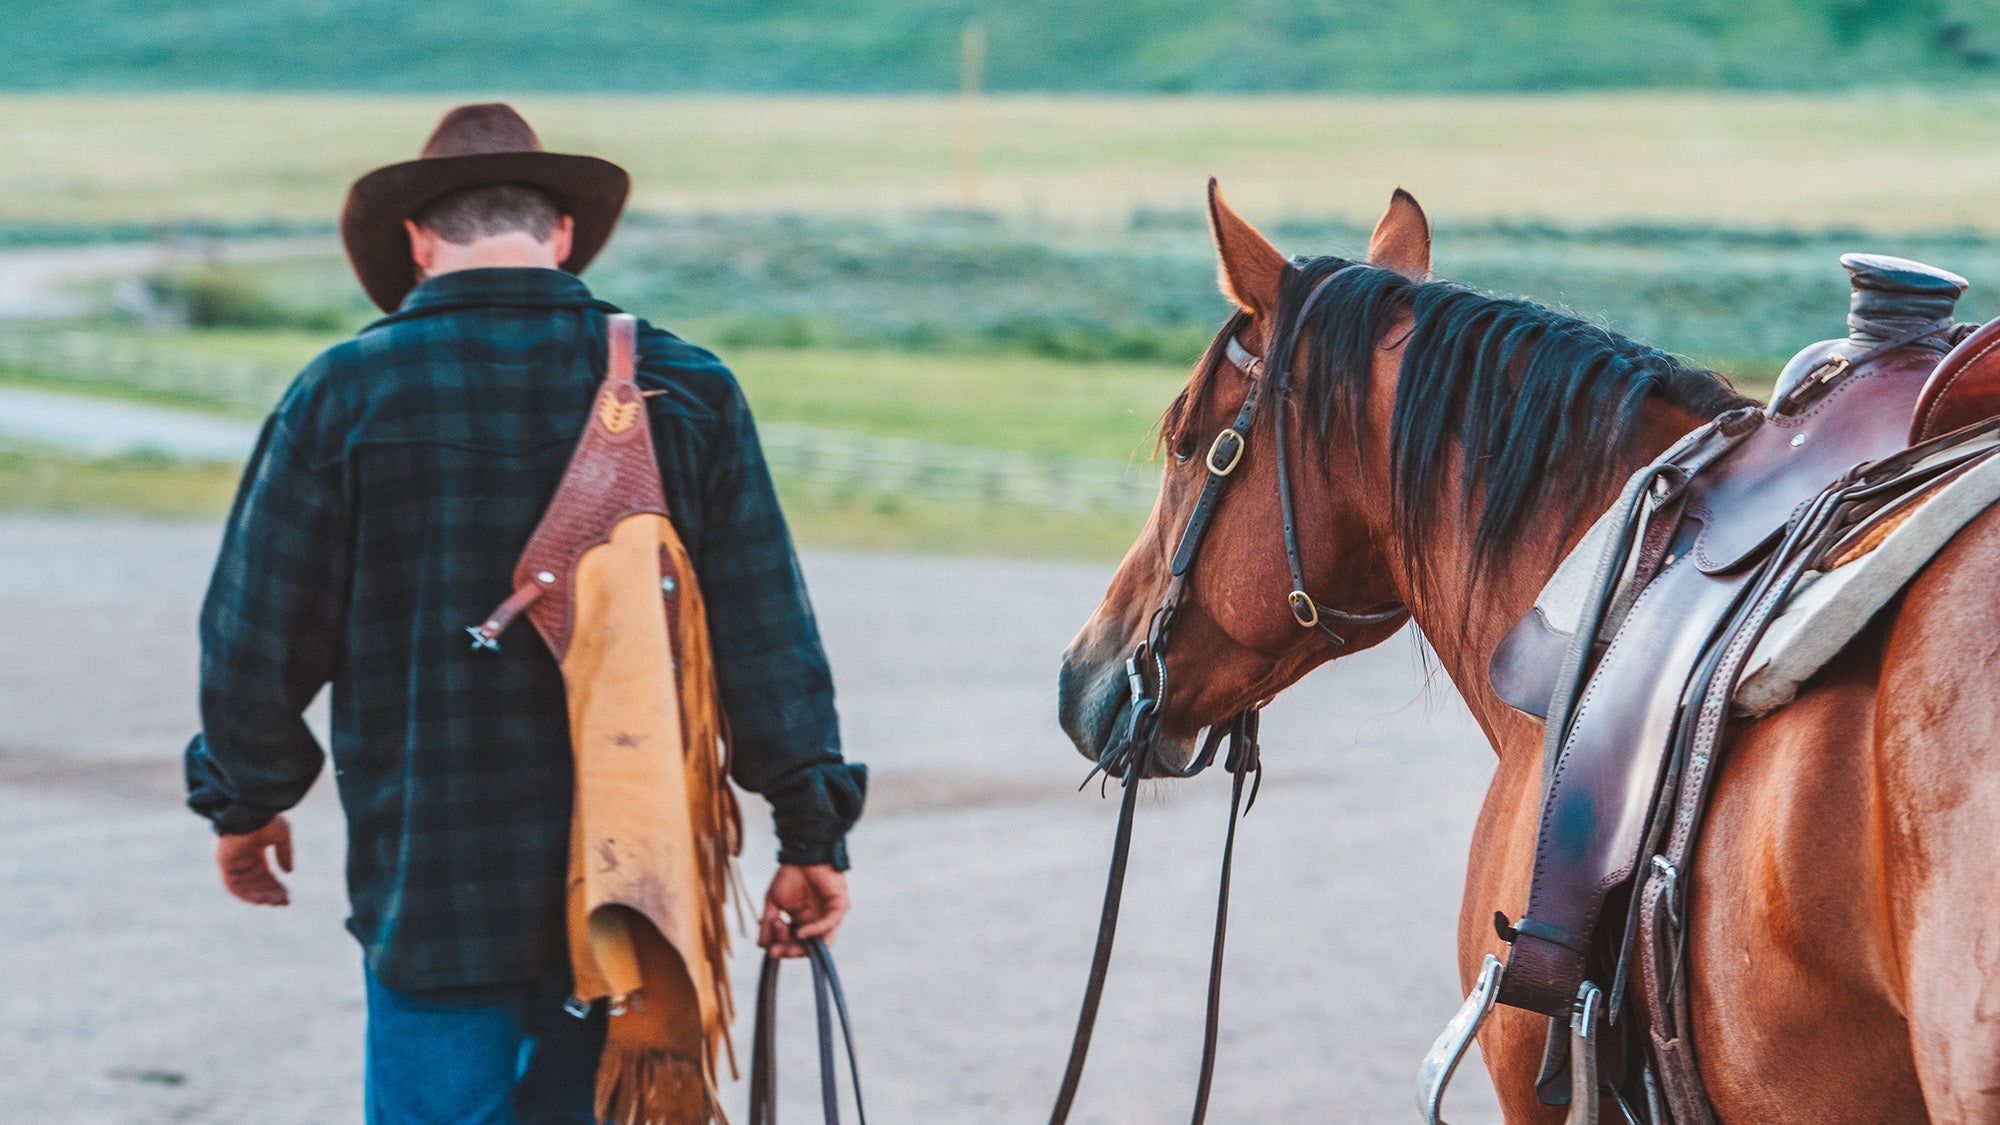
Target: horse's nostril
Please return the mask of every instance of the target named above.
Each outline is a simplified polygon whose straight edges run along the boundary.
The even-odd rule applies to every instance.
[[[1058,715],[1061,727],[1084,756],[1094,759],[1103,749],[1122,701],[1116,689],[1120,680],[1116,669],[1094,664],[1080,657],[1072,650],[1064,655],[1058,671]]]
[[[1081,693],[1078,688],[1080,678],[1070,653],[1066,652],[1061,660],[1058,671],[1058,706],[1059,720],[1064,731],[1075,741],[1079,738],[1082,704]]]

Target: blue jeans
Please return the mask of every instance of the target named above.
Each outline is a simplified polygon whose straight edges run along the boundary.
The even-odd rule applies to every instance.
[[[367,1125],[592,1125],[595,1078],[605,1035],[605,1017],[601,1003],[581,1020],[563,1009],[572,985],[566,971],[527,984],[399,992],[366,973],[367,1018],[365,1100]]]

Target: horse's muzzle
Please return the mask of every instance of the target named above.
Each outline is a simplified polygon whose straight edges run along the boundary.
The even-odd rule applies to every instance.
[[[1128,724],[1129,694],[1122,666],[1114,662],[1093,662],[1080,657],[1073,648],[1064,654],[1058,674],[1058,707],[1060,724],[1079,752],[1088,760],[1096,763]]]
[[[1130,735],[1134,702],[1124,661],[1095,662],[1081,657],[1073,647],[1064,657],[1058,675],[1058,706],[1061,726],[1083,757],[1096,764]],[[1152,767],[1145,776],[1171,776],[1174,770],[1185,768],[1197,749],[1192,738],[1167,736],[1164,732],[1155,737]]]

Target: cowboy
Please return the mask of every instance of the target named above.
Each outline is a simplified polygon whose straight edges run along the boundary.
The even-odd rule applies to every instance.
[[[217,862],[228,891],[251,904],[285,905],[288,892],[270,865],[291,871],[291,833],[283,814],[305,795],[326,758],[300,714],[324,684],[332,683],[331,755],[348,827],[349,928],[363,947],[367,1004],[366,1099],[369,1122],[588,1122],[607,1015],[574,1002],[564,920],[574,781],[564,681],[548,648],[520,629],[494,652],[467,646],[464,632],[509,591],[516,560],[552,498],[605,374],[609,306],[576,277],[606,244],[629,192],[627,172],[600,158],[544,152],[530,125],[505,104],[452,109],[417,159],[377,169],[352,184],[341,221],[343,244],[364,290],[388,315],[311,362],[273,410],[243,478],[202,614],[201,730],[185,754],[190,806],[218,832]],[[861,813],[867,774],[840,752],[830,675],[793,548],[741,389],[714,354],[640,322],[636,368],[670,519],[705,595],[733,780],[771,802],[780,864],[765,899],[758,943],[782,955],[801,956],[805,938],[831,936],[847,911],[845,834]]]

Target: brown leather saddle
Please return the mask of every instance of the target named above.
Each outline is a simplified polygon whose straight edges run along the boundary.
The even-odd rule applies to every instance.
[[[1965,280],[1919,263],[1873,255],[1846,255],[1853,286],[1849,337],[1806,347],[1781,372],[1770,406],[1732,411],[1689,435],[1630,480],[1608,519],[1614,530],[1595,561],[1591,595],[1573,633],[1558,632],[1537,612],[1530,612],[1495,651],[1489,675],[1502,700],[1545,719],[1544,799],[1528,907],[1518,920],[1494,919],[1513,951],[1504,964],[1491,957],[1477,988],[1427,1060],[1422,1096],[1432,1121],[1453,1065],[1493,1002],[1550,1016],[1550,1040],[1538,1086],[1545,1104],[1572,1106],[1570,1121],[1595,1121],[1600,1096],[1636,1122],[1697,1124],[1713,1120],[1687,1040],[1679,926],[1688,867],[1728,714],[1728,698],[1754,643],[1804,572],[1896,500],[1931,486],[1992,446],[1960,439],[1999,429],[2000,325],[1955,325],[1951,313]],[[1638,960],[1652,1026],[1643,1038],[1617,1019],[1633,992],[1633,960]]]

